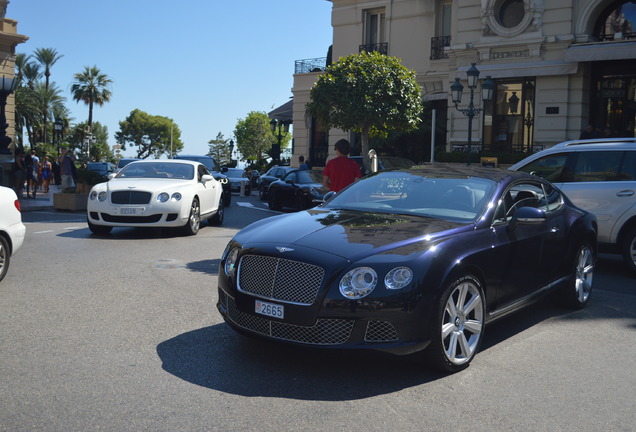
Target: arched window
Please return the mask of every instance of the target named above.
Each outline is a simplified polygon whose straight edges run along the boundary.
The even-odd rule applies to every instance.
[[[636,4],[629,0],[623,0],[614,3],[609,7],[600,15],[595,27],[595,36],[601,41],[629,39],[636,38],[635,28],[636,26]]]

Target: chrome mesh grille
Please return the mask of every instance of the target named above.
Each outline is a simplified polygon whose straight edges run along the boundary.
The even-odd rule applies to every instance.
[[[123,190],[119,191],[115,191],[111,192],[111,204],[149,204],[152,196],[151,192],[146,192],[130,190]]]
[[[229,319],[238,326],[244,329],[266,336],[294,342],[317,345],[325,345],[344,344],[349,338],[354,324],[354,320],[334,319],[318,319],[314,326],[301,326],[269,320],[269,319],[245,313],[238,310],[232,297],[228,296],[222,301],[227,303],[227,311]]]
[[[309,305],[315,301],[324,276],[324,269],[318,266],[290,260],[266,256],[246,255],[241,259],[238,271],[238,287],[241,291],[262,297],[279,301]]]
[[[382,321],[370,321],[367,326],[365,337],[365,341],[370,342],[389,342],[398,340],[398,336],[397,332],[394,327],[390,322]]]

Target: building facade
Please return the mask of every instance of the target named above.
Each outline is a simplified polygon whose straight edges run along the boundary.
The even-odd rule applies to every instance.
[[[474,62],[480,73],[480,83],[489,75],[496,85],[492,101],[483,103],[479,86],[475,90],[475,105],[484,110],[472,122],[472,149],[494,152],[533,152],[565,140],[578,138],[589,122],[613,135],[634,136],[636,115],[636,16],[636,5],[630,1],[612,0],[327,0],[332,2],[333,59],[366,50],[378,51],[400,58],[405,66],[416,71],[423,98],[435,112],[440,131],[436,135],[436,150],[463,151],[468,143],[468,118],[451,102],[450,87],[458,76],[464,86],[464,100],[458,108],[465,108],[469,99],[466,72]],[[305,106],[309,99],[309,92],[324,67],[314,60],[311,69],[301,67],[308,61],[299,61],[296,66],[293,89],[294,101],[293,110],[294,154],[308,156],[315,166],[320,166],[330,157],[331,143],[351,134],[336,130],[320,131],[314,120],[305,116]],[[413,155],[406,155],[417,161],[428,160],[429,149]]]

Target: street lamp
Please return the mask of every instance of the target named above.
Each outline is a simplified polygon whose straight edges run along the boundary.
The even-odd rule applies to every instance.
[[[85,135],[86,153],[86,158],[87,162],[90,162],[90,155],[91,143],[93,136],[90,127],[85,130],[86,136]]]
[[[62,134],[63,127],[63,123],[61,119],[57,117],[56,116],[54,124],[54,128],[56,133],[57,151],[57,155],[59,158],[60,152],[60,146]]]
[[[280,152],[282,140],[282,132],[289,133],[289,127],[293,120],[280,120],[272,119],[270,122],[271,129],[274,134],[277,138],[277,144],[272,144],[272,154],[273,164],[278,164],[280,161]]]
[[[6,130],[8,126],[6,116],[5,110],[8,96],[14,91],[19,80],[15,77],[4,77],[3,75],[0,85],[0,154],[10,154],[9,146],[12,141],[11,138],[6,135]]]
[[[232,156],[233,158],[234,145],[234,141],[232,140],[230,140],[229,145],[229,151],[230,155],[229,166],[232,167],[233,167]]]
[[[474,92],[477,86],[480,71],[475,67],[476,63],[472,63],[467,72],[467,79],[470,92],[470,101],[468,107],[464,109],[460,109],[457,105],[461,102],[463,86],[460,82],[460,78],[455,78],[455,82],[450,86],[451,92],[452,100],[455,105],[456,110],[468,117],[468,156],[467,165],[471,165],[472,141],[472,121],[474,117],[479,115],[483,108],[476,108],[474,104]],[[495,87],[494,83],[488,75],[482,85],[482,101],[491,101]]]

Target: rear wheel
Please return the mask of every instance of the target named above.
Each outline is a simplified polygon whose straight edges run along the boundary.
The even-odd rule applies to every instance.
[[[190,212],[188,220],[184,226],[183,225],[183,230],[184,234],[189,235],[195,235],[198,233],[200,226],[200,208],[198,198],[194,198],[190,208]]]
[[[282,206],[279,201],[275,190],[270,189],[268,193],[268,205],[269,209],[279,211],[281,210]]]
[[[100,235],[104,235],[108,234],[112,231],[112,227],[110,226],[95,225],[88,220],[88,226],[90,231],[95,234]]]
[[[259,192],[259,198],[261,201],[265,201],[267,198],[264,185],[260,185],[258,190]]]
[[[628,266],[632,271],[632,272],[636,272],[636,228],[632,228],[627,234],[623,241],[622,250],[622,254],[625,261]]]
[[[579,247],[573,263],[571,276],[565,287],[559,292],[560,296],[559,300],[564,306],[574,309],[581,309],[587,304],[592,290],[593,276],[596,257],[594,251],[589,244],[584,244]]]
[[[446,372],[457,372],[467,367],[477,353],[484,334],[485,316],[485,299],[480,281],[472,275],[464,275],[455,279],[451,282],[441,298],[433,327],[433,333],[431,345],[427,349],[428,358],[435,367]]]
[[[218,205],[217,213],[211,218],[210,218],[209,222],[211,225],[218,226],[222,224],[224,220],[224,202],[223,198],[221,198]]]
[[[0,281],[4,278],[8,270],[10,263],[11,253],[9,247],[8,241],[4,237],[0,235]]]

